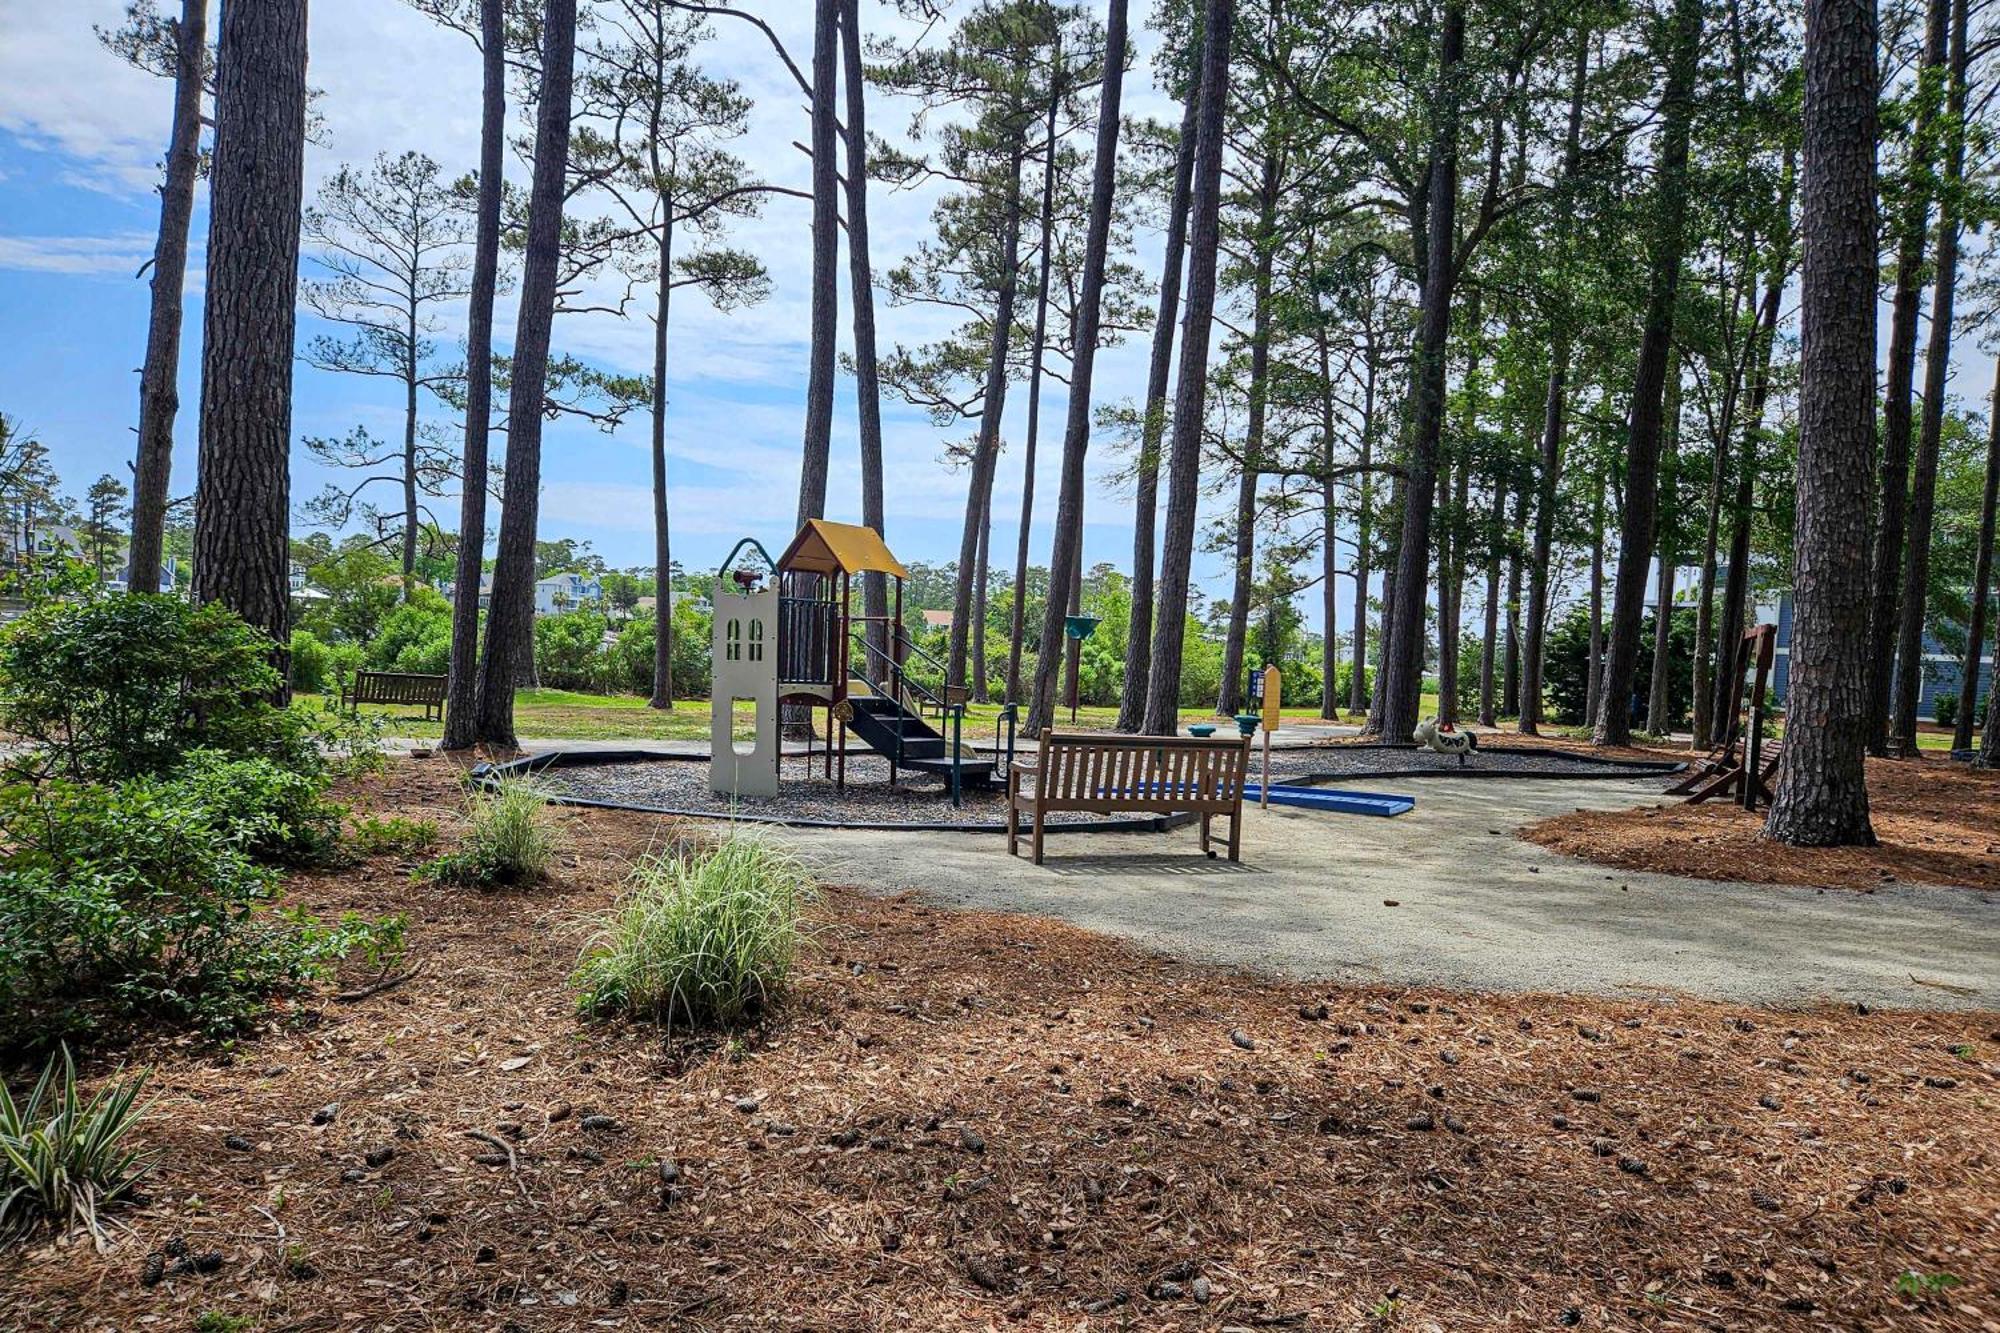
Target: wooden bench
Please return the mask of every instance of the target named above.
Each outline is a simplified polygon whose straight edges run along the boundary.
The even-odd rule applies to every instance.
[[[357,671],[351,681],[342,684],[339,701],[340,708],[357,711],[360,704],[375,704],[424,707],[426,719],[442,717],[447,685],[447,676],[417,673]]]
[[[1017,856],[1021,816],[1032,818],[1031,851],[1034,864],[1043,864],[1046,815],[1056,812],[1196,814],[1200,816],[1202,850],[1209,850],[1212,819],[1219,814],[1229,817],[1228,855],[1231,862],[1239,861],[1244,786],[1248,767],[1249,741],[1243,737],[1162,737],[1106,733],[1062,733],[1044,729],[1033,762],[1016,762],[1008,776],[1008,851]]]

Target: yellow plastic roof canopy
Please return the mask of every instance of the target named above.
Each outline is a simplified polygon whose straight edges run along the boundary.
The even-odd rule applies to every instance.
[[[823,574],[880,572],[902,579],[907,577],[908,570],[888,549],[879,533],[869,527],[814,518],[808,520],[776,563],[781,571],[796,570]]]

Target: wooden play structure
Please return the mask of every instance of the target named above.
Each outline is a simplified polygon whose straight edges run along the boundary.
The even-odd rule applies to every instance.
[[[1248,734],[1223,737],[1166,737],[1097,733],[1061,733],[1045,728],[1032,766],[1010,766],[1008,781],[1008,854],[1017,855],[1023,815],[1028,816],[1032,862],[1042,864],[1047,813],[1058,811],[1113,813],[1198,814],[1203,852],[1209,850],[1212,820],[1219,815],[1229,818],[1228,860],[1239,861],[1244,797],[1250,745]]]
[[[1772,801],[1772,781],[1779,765],[1780,745],[1763,743],[1767,690],[1775,657],[1776,626],[1762,623],[1744,632],[1730,659],[1729,698],[1723,719],[1724,731],[1720,743],[1691,768],[1686,778],[1667,791],[1697,803],[1720,797],[1731,799],[1752,811]],[[1745,678],[1754,672],[1746,720],[1744,705]]]
[[[774,562],[754,540],[741,541],[717,576],[713,756],[733,755],[711,768],[711,787],[720,794],[775,794],[780,773],[776,712],[787,705],[825,713],[824,775],[845,787],[847,738],[850,734],[889,762],[892,785],[904,769],[944,776],[956,805],[966,784],[989,784],[1002,760],[963,744],[964,692],[929,687],[910,671],[915,662],[943,681],[945,667],[911,639],[901,623],[905,569],[872,528],[811,518]],[[855,605],[856,579],[877,574],[892,581],[891,609],[886,616],[869,616]],[[733,703],[737,698],[757,699],[758,741],[740,757],[725,740],[734,736]],[[1012,712],[1003,710],[1007,756],[1012,751]],[[738,563],[750,547],[763,558],[762,567]],[[820,734],[814,721],[806,761],[811,766]],[[767,750],[760,730],[768,710],[772,732]],[[937,728],[923,718],[926,710],[936,713]]]

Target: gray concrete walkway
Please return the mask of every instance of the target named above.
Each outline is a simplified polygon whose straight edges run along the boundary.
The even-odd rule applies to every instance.
[[[1004,839],[989,834],[785,833],[836,882],[887,892],[916,889],[943,903],[1052,915],[1175,955],[1308,978],[1492,990],[1691,995],[1775,1006],[1829,999],[1887,1007],[2000,1008],[2000,894],[1897,884],[1869,893],[1734,884],[1618,872],[1546,851],[1513,836],[1520,825],[1578,808],[1619,808],[1658,798],[1658,786],[1618,781],[1405,779],[1357,785],[1417,795],[1416,811],[1391,820],[1273,808],[1247,816],[1243,864],[1202,858],[1192,828],[1164,835],[1050,834],[1047,865],[1007,857]]]

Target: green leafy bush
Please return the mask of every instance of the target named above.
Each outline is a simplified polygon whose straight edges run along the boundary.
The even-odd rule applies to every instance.
[[[694,608],[687,600],[676,602],[673,614],[672,671],[674,692],[677,698],[707,698],[712,686],[712,629],[709,615]],[[657,632],[652,614],[643,612],[625,623],[609,651],[609,676],[612,687],[633,693],[651,695]]]
[[[352,822],[351,837],[355,849],[365,855],[408,855],[428,852],[435,847],[439,839],[439,828],[434,820],[391,816],[386,818],[364,817]]]
[[[262,827],[254,817],[240,820],[198,802],[175,780],[135,779],[119,784],[17,783],[0,790],[0,979],[0,1053],[43,1048],[56,1041],[109,1033],[145,1021],[190,1026],[212,1036],[235,1031],[261,1011],[269,996],[296,989],[319,977],[355,948],[374,948],[377,932],[400,927],[351,917],[329,928],[302,914],[268,911],[277,894],[276,873],[252,860],[251,847]]]
[[[585,609],[538,617],[534,620],[535,662],[540,683],[549,688],[580,691],[603,691],[610,683],[611,660],[603,645],[609,622],[596,610]]]
[[[44,763],[66,776],[116,778],[166,771],[192,748],[211,748],[236,753],[268,752],[282,738],[284,713],[270,702],[280,684],[270,640],[218,605],[192,606],[172,596],[138,594],[43,606],[0,633],[0,724],[39,746]]]
[[[413,589],[410,600],[399,604],[384,616],[366,651],[367,663],[372,669],[445,675],[449,665],[451,625],[450,604],[434,590],[420,587]]]
[[[364,654],[358,645],[342,642],[327,642],[305,630],[298,630],[292,636],[290,646],[290,668],[292,688],[302,693],[333,694],[363,664]]]
[[[787,850],[753,836],[738,832],[712,848],[646,858],[634,869],[630,887],[583,958],[574,977],[583,1013],[598,1015],[623,1013],[671,1025],[730,1025],[763,1011],[784,987],[804,937],[800,917],[813,888],[804,864]]]
[[[537,882],[544,877],[555,852],[555,836],[544,797],[523,781],[507,780],[490,790],[474,790],[469,799],[470,827],[459,849],[435,859],[416,872],[420,880],[485,888],[516,886]]]
[[[167,787],[167,799],[178,805],[207,812],[214,826],[261,861],[288,866],[324,865],[336,860],[343,807],[326,799],[322,778],[289,770],[263,758],[235,758],[217,751],[199,750],[190,754]]]
[[[46,1225],[62,1231],[80,1224],[101,1242],[104,1236],[101,1213],[124,1198],[154,1168],[150,1155],[124,1147],[124,1140],[147,1112],[137,1101],[146,1081],[143,1072],[129,1080],[114,1079],[87,1101],[81,1097],[70,1052],[65,1048],[51,1058],[25,1101],[18,1104],[0,1081],[0,1236],[17,1236]]]

